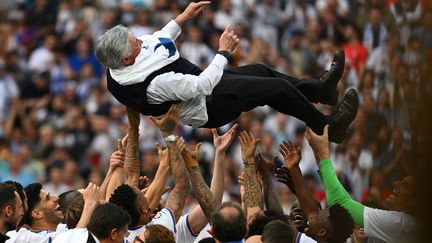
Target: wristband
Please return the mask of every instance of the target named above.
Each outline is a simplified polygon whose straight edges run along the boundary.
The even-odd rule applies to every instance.
[[[221,50],[223,51],[218,51],[217,54],[219,54],[223,56],[224,56],[228,61],[231,56],[230,52],[226,50]]]
[[[164,141],[167,142],[175,142],[177,138],[176,136],[171,134],[172,135],[169,135],[165,137],[164,136]]]

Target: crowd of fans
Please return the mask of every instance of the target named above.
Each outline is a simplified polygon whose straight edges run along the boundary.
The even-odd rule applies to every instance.
[[[432,93],[431,75],[427,75],[432,69],[432,4],[426,0],[223,0],[212,2],[201,16],[183,27],[183,33],[176,42],[182,56],[203,68],[211,62],[217,50],[219,37],[228,22],[242,41],[229,62],[233,66],[255,63],[263,63],[283,73],[303,78],[320,76],[330,66],[335,50],[344,49],[346,58],[345,71],[338,87],[340,97],[351,87],[359,92],[361,106],[346,141],[339,145],[331,144],[330,156],[340,181],[353,198],[375,208],[388,208],[386,200],[392,192],[392,183],[413,172],[419,166],[410,158],[416,149],[413,145],[421,136],[418,104]],[[67,0],[61,1],[39,0],[30,1],[2,0],[0,7],[0,181],[14,180],[25,186],[37,182],[42,184],[45,191],[55,196],[69,190],[84,188],[90,183],[101,185],[109,168],[111,153],[117,150],[117,140],[123,138],[129,129],[126,110],[106,89],[105,71],[94,55],[94,45],[101,34],[118,24],[123,24],[138,36],[152,33],[163,26],[180,13],[187,5],[189,1],[153,0],[132,1],[96,0]],[[257,149],[264,157],[271,158],[278,154],[279,144],[283,141],[290,140],[301,146],[302,159],[299,165],[309,191],[323,208],[327,205],[326,196],[317,171],[316,158],[305,137],[305,125],[296,119],[277,113],[265,106],[243,114],[237,122],[239,131],[249,131],[261,141]],[[141,117],[139,144],[140,175],[152,182],[160,165],[156,142],[163,143],[163,136],[147,117]],[[182,136],[191,148],[201,142],[199,167],[202,175],[208,185],[212,181],[215,151],[212,130],[181,126],[176,133]],[[223,201],[239,201],[241,183],[237,180],[244,168],[240,143],[235,139],[225,156]],[[273,179],[272,184],[278,195],[283,211],[288,214],[296,200],[292,190]],[[186,199],[185,213],[190,212],[198,204],[195,190],[191,191]],[[280,155],[275,160],[275,169],[283,164],[284,158]],[[318,105],[319,109],[330,113],[330,107]],[[232,124],[220,128],[220,132],[227,132]]]

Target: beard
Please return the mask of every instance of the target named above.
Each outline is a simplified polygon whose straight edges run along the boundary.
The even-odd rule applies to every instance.
[[[6,226],[6,230],[7,232],[9,231],[16,230],[17,228],[18,221],[14,219],[9,219],[11,220],[6,221],[5,228]]]

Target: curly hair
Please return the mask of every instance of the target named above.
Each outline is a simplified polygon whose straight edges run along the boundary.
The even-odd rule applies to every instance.
[[[138,196],[134,191],[129,185],[123,184],[116,188],[111,196],[109,200],[109,202],[114,204],[120,207],[126,211],[128,211],[127,212],[131,218],[131,222],[130,227],[134,227],[138,225],[139,221],[141,215],[138,203]]]
[[[333,232],[329,239],[329,242],[334,243],[344,243],[347,239],[353,232],[354,227],[354,223],[353,219],[347,210],[339,204],[335,204],[329,208],[329,219],[331,223],[333,228]]]

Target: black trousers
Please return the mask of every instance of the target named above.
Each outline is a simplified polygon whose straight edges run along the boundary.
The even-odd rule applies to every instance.
[[[212,94],[207,100],[207,104],[208,122],[202,127],[211,128],[220,127],[235,120],[240,116],[242,112],[246,112],[258,106],[262,106],[267,105],[281,113],[293,116],[303,121],[316,133],[322,134],[323,128],[325,124],[329,123],[329,117],[324,115],[313,106],[310,102],[319,102],[322,94],[323,86],[323,82],[317,79],[310,79],[300,80],[275,71],[264,65],[260,64],[254,64],[225,70],[220,82],[216,86],[213,90]]]

